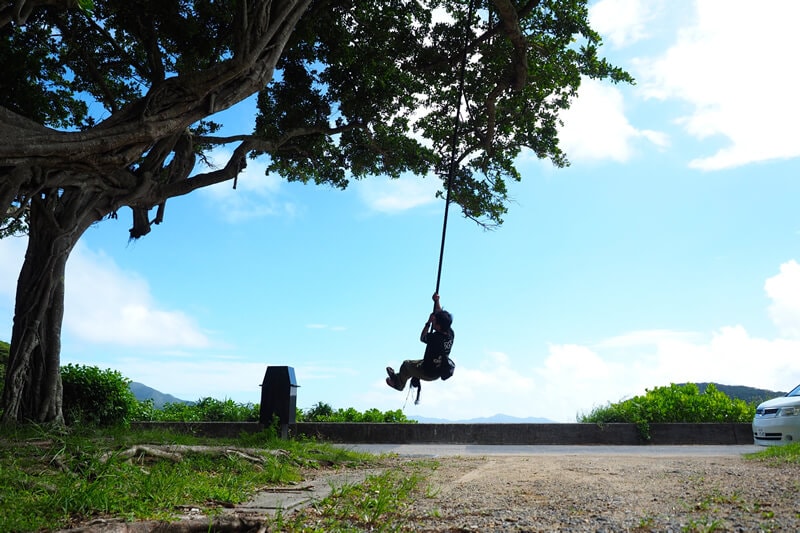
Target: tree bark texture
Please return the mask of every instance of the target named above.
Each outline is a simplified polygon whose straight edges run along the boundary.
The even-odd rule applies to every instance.
[[[79,238],[92,223],[102,218],[103,211],[96,209],[103,200],[95,191],[72,190],[55,192],[31,203],[29,241],[17,287],[15,313],[2,401],[5,408],[2,421],[6,423],[30,421],[34,422],[63,424],[62,401],[62,387],[60,375],[60,341],[64,310],[65,269],[68,258]]]

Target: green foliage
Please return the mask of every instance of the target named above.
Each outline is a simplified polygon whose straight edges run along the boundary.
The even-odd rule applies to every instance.
[[[130,381],[117,371],[108,369],[103,371],[99,367],[68,364],[60,368],[63,387],[63,411],[66,425],[87,425],[108,426],[128,423],[133,415],[138,412],[138,402],[129,389]]]
[[[257,422],[260,418],[260,405],[251,403],[239,404],[229,399],[222,401],[207,397],[199,399],[195,404],[175,403],[167,403],[160,409],[155,409],[152,400],[140,401],[130,420],[138,421],[157,421],[166,422],[170,421],[193,422]],[[374,407],[362,413],[353,408],[335,410],[328,404],[320,402],[305,412],[300,409],[296,409],[296,422],[336,422],[391,423],[415,423],[417,421],[409,420],[401,410],[382,412]]]
[[[275,66],[280,75],[267,82],[259,94],[255,134],[261,142],[254,153],[269,154],[268,169],[290,180],[346,187],[349,180],[374,175],[397,177],[404,173],[448,176],[455,103],[463,96],[465,108],[455,149],[460,165],[452,200],[462,206],[466,217],[500,224],[508,199],[507,182],[521,179],[514,162],[523,149],[563,167],[568,159],[558,145],[559,112],[569,107],[583,78],[633,82],[631,76],[600,57],[601,36],[589,26],[588,0],[563,0],[530,3],[524,10],[490,9],[482,2],[470,14],[464,1],[409,2],[393,0],[353,0],[346,2],[312,2],[294,27],[279,30],[291,35]],[[155,97],[164,98],[164,107],[173,102],[154,91],[166,80],[199,96],[217,91],[222,102],[241,101],[263,85],[243,89],[235,76],[252,77],[230,68],[227,76],[208,74],[226,68],[225,60],[235,55],[240,62],[274,61],[269,51],[260,52],[258,42],[274,42],[255,32],[275,33],[293,3],[190,0],[178,3],[145,0],[134,3],[78,0],[78,9],[32,9],[24,26],[8,21],[0,40],[0,69],[6,74],[0,85],[0,105],[41,125],[64,129],[77,128],[90,132],[97,126],[97,115],[113,115],[111,123],[136,122],[149,115]],[[243,38],[241,25],[266,5],[274,19],[250,29],[251,43]],[[167,157],[152,172],[154,179],[167,179]],[[194,148],[204,151],[221,141],[199,137]],[[462,53],[474,59],[465,63],[464,80],[461,84]],[[198,118],[192,128],[202,124],[201,110],[185,111]],[[21,190],[18,199],[31,197]]]
[[[270,153],[270,169],[291,181],[326,183],[344,189],[349,179],[375,175],[399,176],[402,172],[448,176],[451,148],[460,164],[451,188],[453,202],[461,206],[466,217],[500,225],[508,198],[507,183],[521,180],[514,161],[524,148],[560,167],[569,164],[557,140],[559,112],[569,107],[583,78],[605,78],[615,82],[633,82],[630,75],[599,57],[600,36],[589,27],[586,0],[540,1],[502,21],[498,18],[503,11],[489,8],[490,18],[468,15],[466,2],[447,1],[433,4],[448,17],[435,16],[425,4],[389,1],[355,0],[345,9],[338,5],[327,9],[324,16],[307,17],[294,33],[295,43],[286,49],[278,65],[283,74],[259,93],[256,135],[265,139],[287,138],[291,140]],[[337,136],[314,134],[292,138],[290,132],[300,129],[314,133],[333,120],[344,130]],[[461,116],[459,136],[453,140],[454,105],[462,96],[468,111]],[[520,42],[512,43],[493,28],[518,25]],[[466,62],[463,85],[459,73],[465,41],[470,44],[469,56],[481,59]],[[419,143],[412,130],[428,142]],[[366,127],[351,127],[361,121]]]
[[[739,399],[732,399],[720,391],[713,384],[709,384],[701,394],[698,387],[695,383],[679,385],[673,383],[666,387],[658,387],[646,391],[645,395],[636,397],[617,403],[594,409],[591,413],[579,416],[577,421],[587,423],[633,423],[637,425],[643,437],[649,440],[649,423],[746,423],[752,421],[756,406]]]
[[[199,507],[207,514],[218,512],[218,506],[240,503],[261,487],[298,482],[301,478],[300,467],[319,468],[329,465],[363,464],[372,458],[314,441],[282,441],[267,432],[249,436],[247,442],[236,439],[199,439],[184,435],[152,432],[140,433],[113,427],[103,430],[75,428],[68,432],[55,433],[36,426],[0,429],[0,531],[50,531],[66,529],[98,517],[119,517],[129,521],[151,519],[172,520],[186,504]],[[249,446],[244,454],[208,453],[182,450],[180,462],[141,453],[134,462],[121,452],[143,442],[151,446],[166,445],[174,447],[176,440],[187,445],[216,445],[222,451],[231,447]],[[258,456],[257,468],[247,456]],[[255,446],[264,451],[252,451]]]
[[[750,454],[746,454],[746,459],[755,459],[763,461],[774,466],[779,467],[789,464],[800,464],[800,443],[789,443],[784,445],[767,447],[760,451]]]
[[[327,421],[333,416],[333,409],[328,403],[319,402],[306,412],[298,409],[298,421],[314,422]]]
[[[341,409],[334,410],[329,404],[319,402],[310,409],[305,412],[298,410],[297,419],[298,422],[347,422],[370,423],[417,423],[413,420],[409,420],[401,410],[388,411],[382,412],[376,408],[372,408],[362,413],[353,408]]]
[[[194,422],[209,422],[213,421],[222,422],[254,422],[259,420],[259,406],[251,403],[239,404],[230,399],[218,400],[210,397],[206,397],[198,400],[195,404],[177,403],[166,403],[162,409],[154,409],[152,399],[140,403],[140,407],[133,420],[142,421],[171,421]]]

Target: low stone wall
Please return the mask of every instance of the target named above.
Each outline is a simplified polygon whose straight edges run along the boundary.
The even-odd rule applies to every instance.
[[[571,423],[533,424],[402,424],[380,423],[298,423],[288,426],[288,435],[311,437],[338,443],[428,444],[523,445],[634,445],[645,444],[668,445],[735,445],[754,444],[751,424],[710,423],[706,424],[650,424],[650,440],[643,438],[634,424],[607,424],[603,425]],[[207,423],[139,422],[131,424],[135,428],[156,428],[204,436],[234,436],[261,431],[264,427],[258,423],[235,423],[217,422]]]

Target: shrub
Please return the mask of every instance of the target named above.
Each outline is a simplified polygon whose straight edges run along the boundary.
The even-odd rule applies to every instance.
[[[167,403],[160,409],[154,409],[152,400],[139,403],[140,407],[134,420],[145,421],[170,421],[193,422],[251,422],[259,420],[259,406],[251,403],[239,404],[230,399],[222,400],[207,397],[199,399],[195,404],[181,403]]]
[[[579,416],[577,421],[587,423],[635,423],[644,439],[649,440],[649,423],[746,423],[751,421],[755,413],[755,406],[739,399],[732,399],[710,383],[701,395],[696,384],[675,385],[674,383],[667,387],[658,387],[646,391],[645,395],[636,397],[617,403],[594,409],[590,414]]]
[[[230,399],[218,400],[208,397],[201,399],[192,407],[198,411],[201,421],[226,421],[230,422],[249,421],[251,422],[259,420],[259,406],[250,403],[242,404],[237,403]]]
[[[130,380],[122,376],[120,372],[108,369],[103,371],[97,367],[68,364],[60,368],[63,388],[63,403],[62,407],[66,425],[84,424],[100,426],[109,426],[128,423],[132,415],[138,411],[138,402],[129,388]]]
[[[298,413],[297,420],[300,421],[315,422],[328,421],[333,414],[333,409],[328,403],[319,402],[306,412],[298,409]]]
[[[376,408],[372,408],[362,413],[353,408],[341,409],[334,410],[329,404],[319,402],[310,409],[304,412],[298,409],[297,418],[297,422],[347,422],[370,423],[417,423],[413,420],[409,420],[401,410],[388,411],[382,412]]]

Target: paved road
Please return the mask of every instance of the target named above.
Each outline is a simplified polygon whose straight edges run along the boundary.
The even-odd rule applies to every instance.
[[[668,456],[730,456],[756,452],[764,448],[755,445],[669,445],[610,446],[600,445],[526,445],[450,445],[428,444],[342,444],[342,448],[378,454],[385,453],[395,453],[402,456],[417,457],[436,457],[460,455],[609,455]]]

